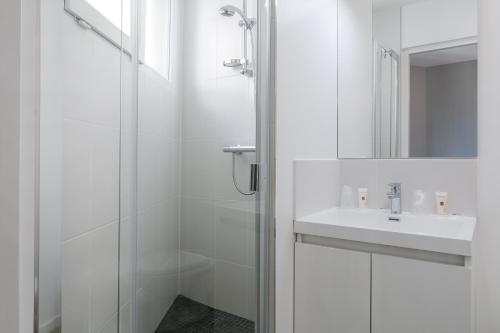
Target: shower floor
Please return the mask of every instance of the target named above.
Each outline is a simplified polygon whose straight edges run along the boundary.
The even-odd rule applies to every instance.
[[[197,302],[183,296],[179,295],[163,319],[155,333],[254,333],[254,323],[251,321],[210,307]]]

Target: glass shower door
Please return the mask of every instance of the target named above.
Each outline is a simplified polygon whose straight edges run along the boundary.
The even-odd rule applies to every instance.
[[[270,58],[267,2],[255,0],[219,1],[195,0],[66,0],[62,2],[43,0],[41,6],[40,206],[36,332],[56,333],[159,332],[267,332],[269,285],[268,264],[271,200],[268,183],[269,140]]]
[[[35,332],[116,332],[118,328],[118,285],[120,216],[119,212],[121,107],[121,11],[121,0],[102,2],[79,0],[42,1],[40,5],[41,15],[41,79],[40,142],[40,212],[38,242],[37,302],[39,310],[35,319]]]
[[[137,244],[136,250],[127,251],[132,257],[124,255],[122,260],[128,260],[132,278],[131,289],[121,288],[122,299],[135,299],[132,312],[138,332],[168,332],[172,331],[219,332],[229,329],[234,332],[254,332],[257,315],[258,280],[256,193],[250,187],[250,170],[256,159],[256,129],[255,60],[257,1],[236,1],[223,13],[224,3],[196,0],[139,0],[131,12],[137,17],[137,26],[132,25],[131,65],[124,91],[131,94],[124,104],[129,103],[133,106],[126,116],[135,126],[124,125],[129,131],[127,150],[122,156],[131,156],[124,164],[136,169],[136,192],[131,185],[126,196],[132,199],[123,215],[131,217],[130,229],[137,237],[123,234],[121,244]],[[224,147],[247,146],[243,153],[224,152]],[[246,27],[244,18],[249,18]]]

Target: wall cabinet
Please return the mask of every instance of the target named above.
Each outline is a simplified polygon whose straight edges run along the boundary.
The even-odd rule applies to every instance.
[[[348,250],[325,246],[297,242],[295,246],[295,333],[336,332],[355,333],[423,333],[468,333],[472,332],[471,313],[471,275],[470,268],[460,265],[442,263],[363,251]]]
[[[424,332],[441,333],[462,333],[471,332],[471,296],[470,291],[471,281],[470,270],[464,267],[382,255],[373,254],[372,261],[372,333],[420,333]]]
[[[296,243],[295,250],[296,269],[295,274],[295,333],[325,333],[329,332],[356,333],[370,333],[370,254],[300,243]]]

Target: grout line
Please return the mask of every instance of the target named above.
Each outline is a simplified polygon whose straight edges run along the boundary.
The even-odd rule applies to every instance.
[[[68,243],[77,239],[82,238],[91,234],[95,232],[99,231],[108,227],[115,223],[117,223],[120,221],[118,220],[114,220],[110,222],[109,222],[84,232],[75,236],[69,238],[62,241],[62,245],[66,245]]]

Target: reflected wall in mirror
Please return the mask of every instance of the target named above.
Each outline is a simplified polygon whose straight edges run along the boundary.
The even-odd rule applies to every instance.
[[[477,0],[339,0],[338,32],[338,158],[475,158],[477,154]]]

